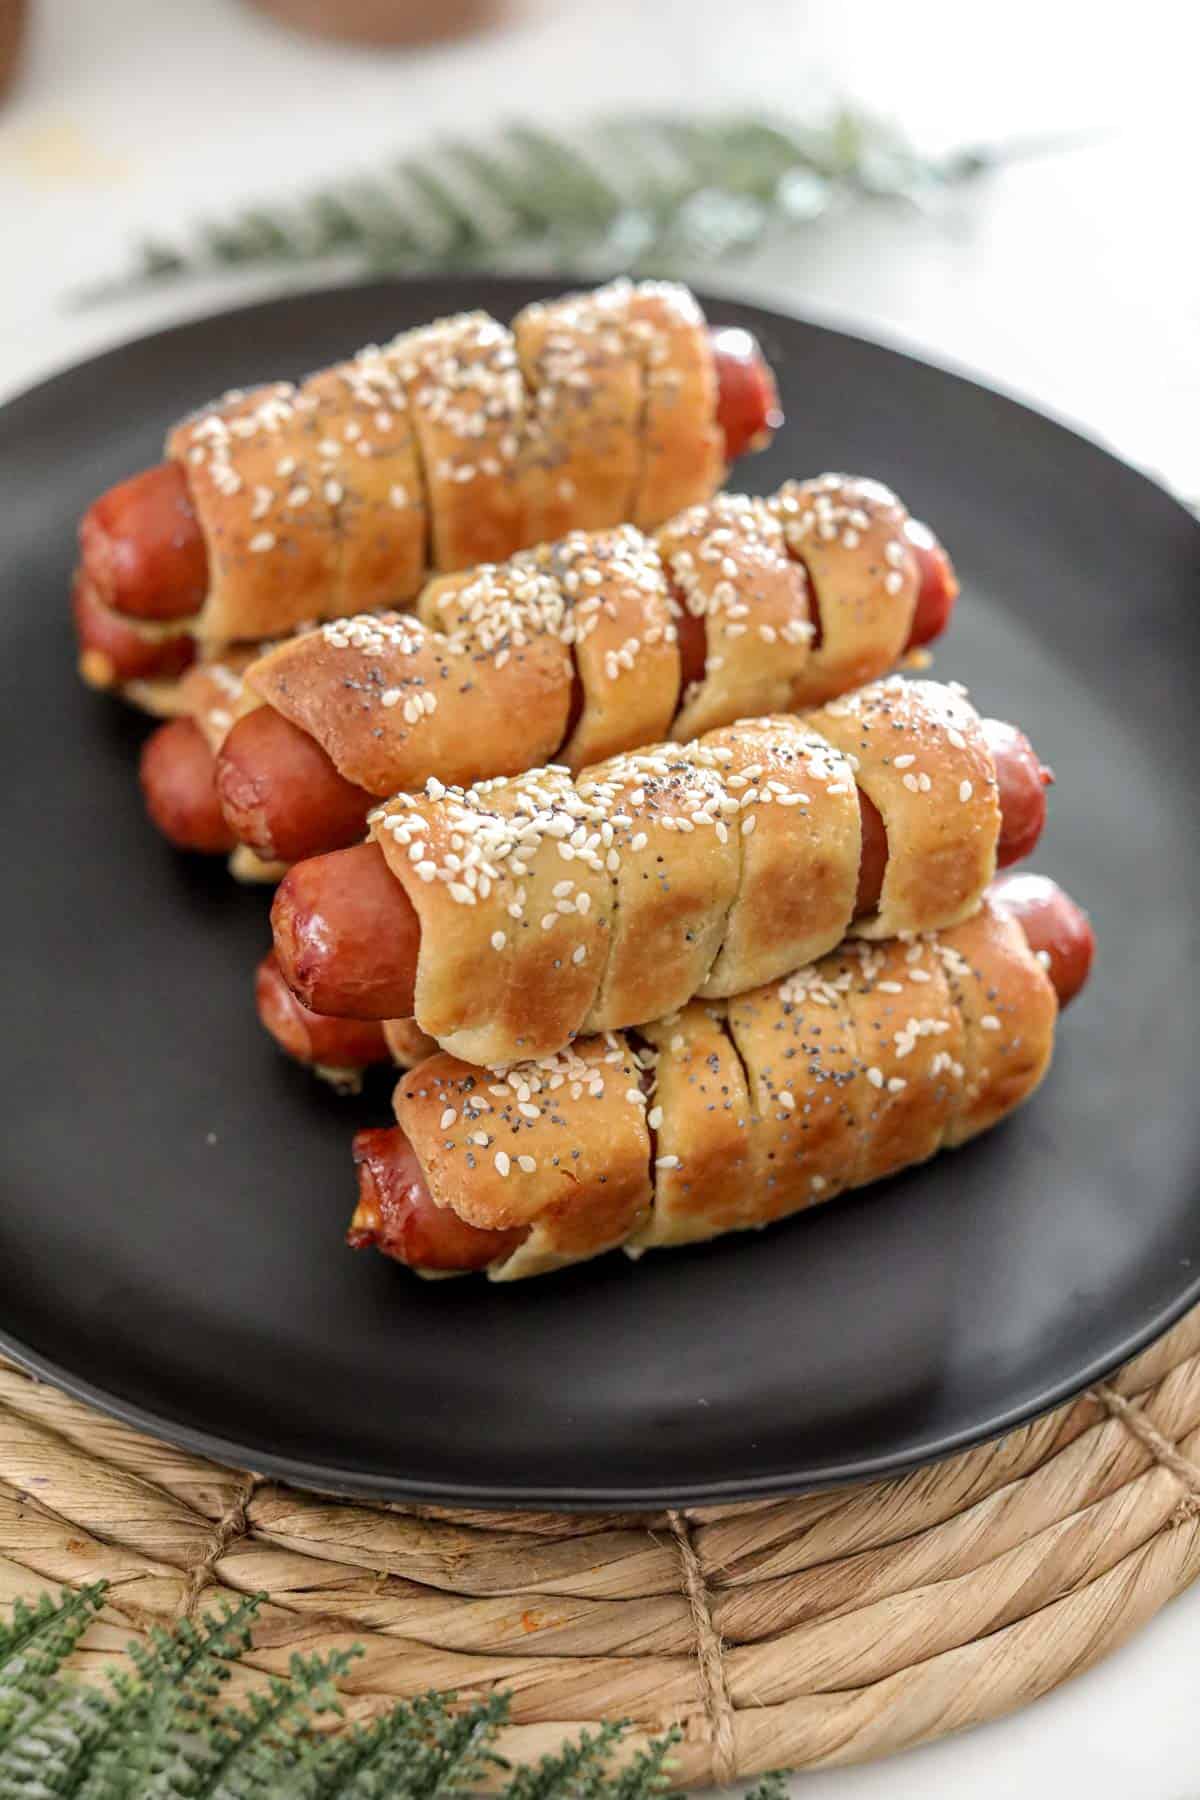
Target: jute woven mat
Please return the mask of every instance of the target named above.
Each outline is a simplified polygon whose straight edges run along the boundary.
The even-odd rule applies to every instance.
[[[534,1758],[593,1720],[628,1717],[642,1740],[677,1722],[684,1730],[674,1779],[688,1787],[770,1769],[859,1761],[932,1739],[1019,1707],[1105,1655],[1200,1573],[1200,1310],[1111,1380],[999,1442],[891,1482],[777,1502],[641,1516],[462,1512],[335,1501],[224,1468],[137,1434],[0,1362],[0,1602],[106,1577],[109,1604],[76,1653],[75,1667],[96,1674],[147,1626],[248,1591],[267,1593],[250,1658],[232,1682],[235,1695],[261,1671],[285,1672],[290,1654],[361,1643],[366,1650],[343,1685],[348,1717],[367,1717],[393,1699],[437,1686],[473,1695],[509,1689],[513,1720],[500,1745],[513,1758]]]

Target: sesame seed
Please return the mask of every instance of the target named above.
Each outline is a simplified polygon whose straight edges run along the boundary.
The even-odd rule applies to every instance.
[[[496,1152],[493,1159],[496,1170],[501,1177],[507,1177],[510,1172],[511,1164],[508,1154],[502,1150]]]
[[[655,1166],[660,1169],[673,1169],[679,1167],[681,1163],[681,1159],[677,1155],[669,1154],[657,1158]]]
[[[587,954],[587,946],[583,944],[579,944],[572,952],[572,962],[577,965],[582,963],[586,960]]]
[[[520,1154],[517,1159],[518,1165],[522,1172],[527,1173],[532,1173],[536,1171],[537,1165],[536,1159],[532,1156],[527,1154]]]
[[[972,781],[965,779],[960,782],[958,793],[959,800],[964,804],[970,800],[974,791]]]
[[[447,1107],[442,1113],[440,1121],[440,1128],[444,1131],[455,1123],[457,1116],[455,1107]]]
[[[490,942],[493,949],[498,952],[504,949],[507,941],[506,934],[503,930],[497,930],[491,934]]]
[[[915,755],[908,753],[896,756],[893,760],[894,767],[902,770],[911,767],[915,761]]]
[[[258,554],[267,552],[275,547],[277,540],[275,534],[269,531],[265,531],[256,534],[250,539],[248,547],[251,552]]]
[[[742,820],[741,827],[741,836],[746,837],[752,834],[756,827],[757,817],[755,814],[749,814]]]
[[[824,1190],[827,1185],[826,1179],[819,1175],[815,1175],[811,1178],[810,1187],[812,1192],[818,1193]]]
[[[1002,1029],[1000,1020],[995,1014],[987,1014],[982,1017],[980,1021],[981,1027],[986,1030],[993,1031],[998,1031]]]
[[[870,1084],[880,1090],[884,1085],[884,1078],[882,1070],[873,1065],[866,1068],[866,1077]]]
[[[894,1094],[903,1091],[907,1086],[907,1081],[903,1078],[897,1076],[889,1079],[887,1085],[888,1092]]]
[[[647,1121],[648,1127],[652,1130],[656,1131],[661,1127],[663,1120],[663,1109],[661,1105],[657,1105],[648,1112]]]
[[[796,1103],[794,1094],[789,1089],[782,1089],[778,1091],[777,1097],[779,1104],[789,1111],[794,1110]]]

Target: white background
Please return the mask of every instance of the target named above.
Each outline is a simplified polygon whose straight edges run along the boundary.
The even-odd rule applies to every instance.
[[[832,316],[973,369],[1073,420],[1190,495],[1200,495],[1200,260],[1196,224],[1196,74],[1200,34],[1183,5],[969,4],[848,0],[517,0],[506,28],[459,45],[404,55],[336,49],[289,36],[229,0],[34,0],[35,27],[20,88],[0,114],[0,393],[10,393],[101,345],[262,290],[264,282],[222,278],[80,310],[67,304],[69,292],[117,270],[141,230],[167,236],[196,218],[371,166],[445,132],[476,137],[514,114],[549,122],[621,105],[728,109],[755,104],[795,114],[844,95],[897,120],[929,149],[1062,132],[1098,133],[1070,152],[1014,164],[931,216],[877,208],[837,218],[715,279],[776,304]],[[1178,1800],[1200,1795],[1200,1590],[1180,1600],[1109,1662],[1012,1719],[872,1768],[796,1778],[805,1800],[1010,1800],[1013,1793]]]

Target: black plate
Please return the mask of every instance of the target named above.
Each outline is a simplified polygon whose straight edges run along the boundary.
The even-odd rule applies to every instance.
[[[879,473],[940,529],[958,559],[966,590],[938,672],[967,678],[981,707],[1023,721],[1060,776],[1041,865],[1092,908],[1102,949],[1094,985],[1068,1015],[1054,1072],[1033,1104],[982,1143],[765,1234],[627,1263],[620,1256],[534,1284],[426,1283],[340,1244],[351,1196],[350,1130],[386,1117],[386,1079],[358,1102],[338,1101],[275,1054],[253,1019],[249,972],[266,943],[266,896],[234,887],[217,864],[173,856],[143,820],[133,772],[142,722],[76,684],[66,602],[76,516],[100,488],[157,456],[164,423],[223,386],[321,365],[357,343],[468,304],[506,316],[551,283],[469,280],[367,286],[265,304],[156,335],[53,379],[0,412],[2,748],[8,854],[0,901],[8,973],[0,1072],[5,1111],[0,1222],[0,1343],[37,1371],[126,1418],[225,1459],[330,1489],[505,1503],[648,1505],[769,1493],[898,1470],[994,1434],[1071,1393],[1149,1340],[1200,1294],[1199,1132],[1193,1050],[1200,1000],[1197,954],[1197,525],[1148,480],[1059,425],[969,381],[856,338],[741,305],[712,302],[709,316],[757,330],[777,368],[790,422],[771,452],[741,471],[757,487],[832,466]]]

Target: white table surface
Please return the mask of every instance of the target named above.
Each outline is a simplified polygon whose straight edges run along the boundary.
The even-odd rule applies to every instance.
[[[266,290],[270,281],[218,278],[77,311],[65,303],[69,291],[116,271],[132,239],[360,168],[448,132],[477,135],[516,113],[550,123],[621,105],[693,108],[758,104],[791,113],[843,94],[893,118],[930,149],[1046,132],[1099,130],[1088,147],[1012,167],[963,194],[938,217],[880,208],[855,211],[714,277],[718,285],[836,319],[972,369],[1072,420],[1188,494],[1200,494],[1200,261],[1195,224],[1197,14],[1161,0],[1117,10],[1062,0],[1011,0],[1002,8],[876,0],[688,0],[517,0],[508,28],[461,44],[404,55],[339,49],[291,37],[227,0],[33,0],[36,24],[22,85],[0,114],[0,396],[144,329]],[[796,1777],[805,1800],[996,1800],[1082,1791],[1092,1800],[1180,1800],[1200,1794],[1200,1587],[1100,1667],[1011,1719],[876,1766]]]

